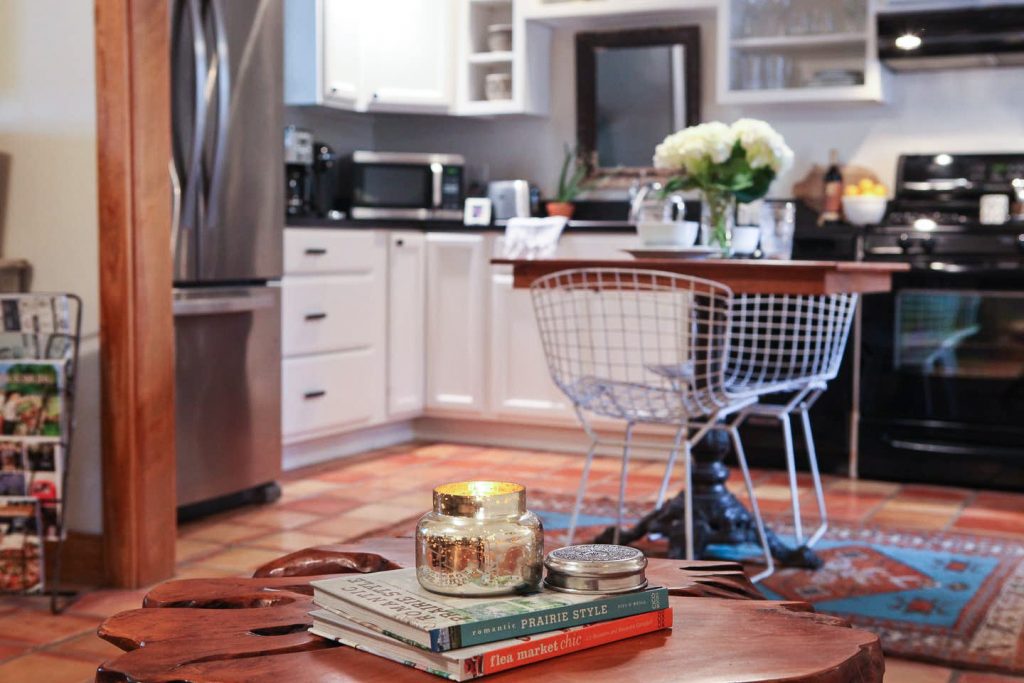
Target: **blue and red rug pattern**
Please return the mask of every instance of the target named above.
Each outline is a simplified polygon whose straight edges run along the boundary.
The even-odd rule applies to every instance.
[[[820,570],[780,569],[758,587],[771,599],[808,601],[820,612],[836,615],[879,635],[887,654],[957,667],[1024,674],[1024,542],[971,534],[833,525],[815,549],[826,563]],[[573,500],[571,496],[531,492],[530,504],[544,522],[549,544],[563,542]],[[616,521],[614,500],[592,499],[585,501],[577,540],[591,537]],[[719,557],[741,559],[756,554],[758,547],[742,549],[712,548]],[[626,514],[632,523],[649,508],[631,503]],[[785,539],[792,529],[768,520],[773,529]],[[645,551],[657,555],[659,544],[644,542]]]
[[[972,534],[833,525],[815,549],[826,563],[820,570],[781,569],[758,586],[769,599],[809,601],[817,611],[842,617],[856,627],[878,633],[887,655],[933,662],[956,668],[1024,674],[1024,542]],[[547,548],[564,545],[574,497],[533,490],[530,494],[529,507],[543,519]],[[576,537],[577,543],[592,538],[616,521],[616,503],[607,497],[585,499]],[[740,548],[713,547],[711,551],[717,558],[742,560],[759,555],[759,547]],[[412,535],[415,518],[365,535]],[[625,523],[632,524],[651,508],[647,504],[628,504]],[[665,552],[666,542],[645,540],[640,546],[651,556]],[[785,539],[791,530],[779,521],[768,520],[771,527]]]

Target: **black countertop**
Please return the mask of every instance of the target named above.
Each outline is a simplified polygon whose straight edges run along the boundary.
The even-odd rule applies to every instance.
[[[285,227],[331,229],[343,229],[364,228],[420,230],[427,232],[504,232],[506,226],[500,223],[492,226],[465,226],[461,221],[445,220],[412,220],[344,219],[334,220],[318,217],[287,217]],[[635,233],[635,226],[627,221],[603,220],[572,220],[566,228],[566,232],[577,233]]]

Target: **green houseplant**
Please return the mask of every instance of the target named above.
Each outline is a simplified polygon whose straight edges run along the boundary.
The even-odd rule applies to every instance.
[[[560,173],[557,191],[554,200],[546,203],[547,211],[550,216],[563,216],[571,219],[575,208],[573,203],[583,188],[588,171],[587,166],[580,160],[576,150],[566,144],[564,158]]]

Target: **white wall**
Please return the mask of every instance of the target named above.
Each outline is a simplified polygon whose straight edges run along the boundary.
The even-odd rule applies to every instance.
[[[872,167],[885,183],[892,185],[897,157],[902,152],[1024,150],[1024,68],[953,71],[894,75],[889,80],[889,101],[885,104],[780,105],[752,107],[720,107],[715,102],[715,18],[707,13],[682,14],[670,24],[698,24],[702,27],[703,119],[730,121],[745,115],[766,119],[778,128],[796,152],[796,167],[773,186],[772,195],[785,196],[814,163],[826,163],[830,147],[839,149],[843,162]],[[463,153],[472,162],[489,164],[491,178],[525,177],[539,183],[546,193],[554,189],[564,142],[575,141],[575,73],[572,31],[560,30],[554,35],[550,119],[524,118],[469,121],[442,117],[377,116],[375,127],[377,148],[386,150],[451,151]],[[627,26],[663,25],[667,23],[630,19]],[[604,22],[600,29],[614,28]]]
[[[98,253],[93,3],[83,0],[3,0],[0,4],[0,158],[5,156],[9,174],[6,190],[0,184],[0,252],[5,257],[29,259],[34,269],[33,289],[39,291],[70,291],[82,297],[84,306],[82,358],[77,399],[77,428],[71,470],[68,518],[69,528],[98,534],[102,526],[99,397],[98,328]]]

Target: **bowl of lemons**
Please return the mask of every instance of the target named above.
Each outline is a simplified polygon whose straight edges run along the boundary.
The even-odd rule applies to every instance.
[[[854,184],[846,185],[842,201],[845,218],[851,224],[861,226],[878,224],[884,216],[886,211],[888,190],[884,185],[870,178],[865,178]]]

